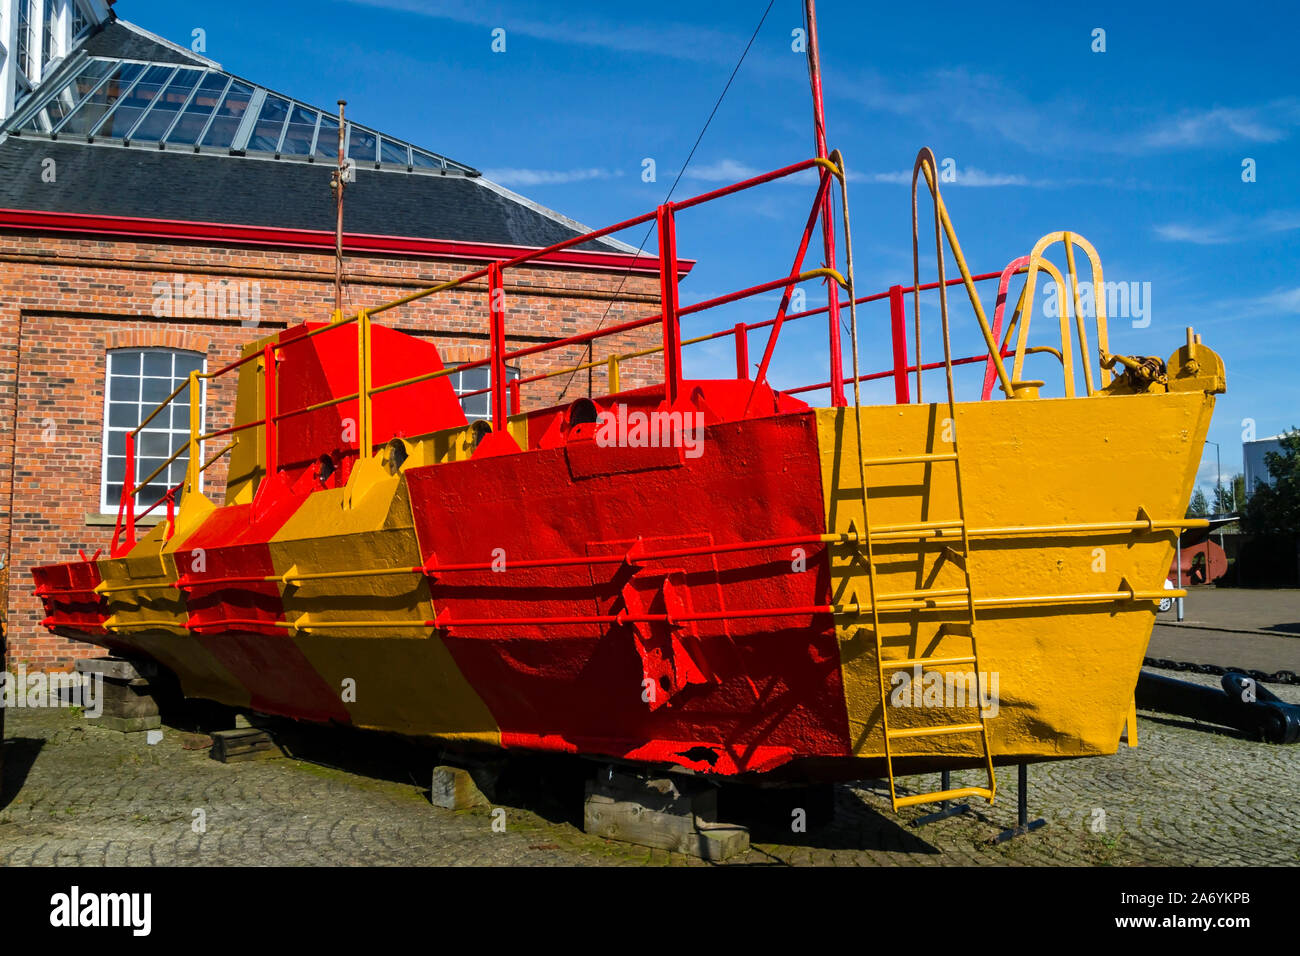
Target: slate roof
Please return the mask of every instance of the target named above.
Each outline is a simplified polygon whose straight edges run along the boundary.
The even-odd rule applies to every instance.
[[[142,31],[125,26],[119,20],[109,20],[87,38],[82,47],[89,55],[176,64],[213,65],[212,61],[179,47],[161,41]]]
[[[334,206],[329,185],[334,163],[230,151],[209,151],[100,139],[90,143],[83,137],[14,130],[0,134],[0,208],[223,224],[334,231]],[[482,178],[472,168],[453,163],[444,171],[358,163],[355,183],[348,185],[344,230],[349,233],[536,247],[549,245],[585,231],[585,227]],[[216,63],[111,21],[85,41],[80,51],[92,56],[218,68]],[[599,252],[634,252],[630,246],[611,238],[578,247]],[[45,159],[55,160],[56,181],[44,181]],[[65,72],[50,79],[54,84],[68,77]]]

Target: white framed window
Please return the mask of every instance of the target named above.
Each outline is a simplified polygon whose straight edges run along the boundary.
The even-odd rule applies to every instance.
[[[114,515],[119,507],[126,468],[125,438],[194,371],[206,371],[206,357],[193,351],[159,348],[125,348],[107,352],[100,512]],[[141,512],[160,500],[167,490],[183,482],[188,462],[189,397],[184,391],[136,436],[134,486],[153,472],[178,448],[182,451],[136,498],[136,510]],[[205,421],[206,381],[200,393],[200,422]]]
[[[478,394],[465,394],[490,388],[490,370],[486,365],[455,372],[448,376],[460,401],[464,414],[469,422],[491,419],[491,391],[483,391]],[[520,368],[507,366],[507,381],[513,381],[520,378]]]

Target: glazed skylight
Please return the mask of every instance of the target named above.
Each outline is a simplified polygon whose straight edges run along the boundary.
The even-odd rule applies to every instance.
[[[271,157],[334,162],[338,148],[338,117],[225,73],[204,66],[86,57],[69,64],[64,78],[32,98],[10,128],[20,134],[44,134],[57,138],[115,142],[126,145],[266,155]],[[475,174],[476,170],[348,121],[345,132],[346,155],[360,164],[432,172],[456,171]]]

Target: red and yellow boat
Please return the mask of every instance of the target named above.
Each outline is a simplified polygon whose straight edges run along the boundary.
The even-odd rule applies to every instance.
[[[995,764],[1114,753],[1132,709],[1134,689],[1176,543],[1215,401],[1225,384],[1222,361],[1190,331],[1169,359],[1111,354],[1102,296],[1096,296],[1094,352],[1075,270],[1076,249],[1087,255],[1096,289],[1104,283],[1095,249],[1075,233],[1050,234],[1000,274],[971,275],[939,193],[933,155],[923,150],[913,179],[931,188],[936,236],[946,237],[962,276],[949,282],[941,244],[938,282],[859,297],[854,287],[844,162],[820,143],[817,157],[468,274],[398,302],[291,328],[249,344],[236,363],[189,379],[171,398],[192,409],[186,481],[150,495],[168,517],[137,539],[141,488],[126,485],[110,555],[35,569],[50,630],[168,668],[189,696],[288,717],[436,738],[451,745],[566,752],[718,774],[848,779],[968,766],[988,771],[983,785],[895,798],[895,807],[967,793],[993,798]],[[592,239],[653,221],[658,224],[662,306],[655,316],[511,351],[502,276]],[[676,215],[701,204],[811,170],[819,184],[791,273],[689,308],[677,303]],[[506,366],[545,349],[585,344],[638,328],[661,329],[662,383],[623,392],[610,374],[608,393],[526,411]],[[491,357],[445,368],[434,346],[373,319],[390,307],[487,280]],[[682,375],[680,317],[774,290],[784,294],[775,319],[729,330],[737,345],[739,377],[693,381]],[[766,377],[784,322],[827,315],[831,350],[830,380],[782,391]],[[858,368],[857,307],[888,298],[894,368],[866,376]],[[238,376],[237,410],[231,427],[204,434],[198,414],[204,379]],[[984,351],[953,357],[946,290],[959,283],[968,293]],[[491,422],[467,422],[449,378],[453,371],[490,368]],[[1028,344],[1038,272],[1046,271],[1064,304],[1053,345]],[[930,288],[938,293],[944,355],[926,365],[920,351],[919,293]],[[231,437],[224,497],[203,494],[204,444]],[[827,308],[788,314],[797,284],[825,280],[835,291]],[[984,364],[984,393],[957,400],[954,367]],[[1058,372],[1062,397],[1041,397],[1042,382],[1024,378],[1028,360]],[[801,268],[819,216],[831,268]],[[894,403],[863,404],[861,382],[882,378],[895,384]],[[771,329],[757,374],[748,375],[748,332]],[[920,394],[924,370],[943,372],[946,392],[938,402]],[[976,284],[999,278],[999,306],[988,320]],[[845,311],[851,323],[851,371],[843,372],[839,328]],[[916,357],[907,357],[906,292],[914,300]],[[1024,275],[1019,303],[1004,324],[1007,285]],[[841,228],[831,226],[832,190],[844,200]],[[844,274],[833,268],[835,239],[849,256]],[[1045,255],[1058,244],[1066,254],[1064,274]],[[799,397],[819,390],[831,399],[819,408]]]

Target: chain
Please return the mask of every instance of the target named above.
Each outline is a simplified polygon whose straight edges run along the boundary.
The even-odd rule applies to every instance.
[[[1262,683],[1274,683],[1300,685],[1300,675],[1293,671],[1283,670],[1270,674],[1257,670],[1250,670],[1242,668],[1225,667],[1220,665],[1178,661],[1148,657],[1143,660],[1144,666],[1161,669],[1220,676],[1230,673],[1242,674]]]

